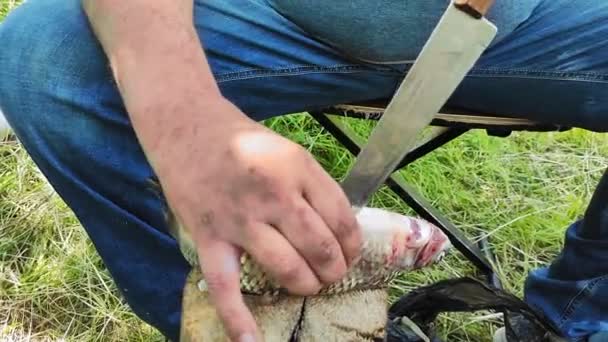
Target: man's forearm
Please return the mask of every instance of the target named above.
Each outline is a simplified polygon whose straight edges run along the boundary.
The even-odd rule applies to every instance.
[[[222,98],[207,62],[204,52],[193,24],[193,0],[161,0],[157,1],[141,0],[120,1],[116,0],[83,0],[84,8],[92,27],[108,58],[116,81],[138,136],[147,150],[153,150],[166,133],[170,135],[171,123],[188,122],[195,113],[184,108],[213,108]],[[198,111],[197,115],[206,115]]]

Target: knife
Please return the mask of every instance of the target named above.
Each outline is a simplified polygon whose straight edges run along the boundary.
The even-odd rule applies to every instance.
[[[430,123],[494,38],[497,32],[496,26],[486,19],[485,15],[492,5],[494,0],[452,0],[428,39],[410,70],[394,95],[381,118],[372,132],[367,143],[358,154],[352,167],[341,184],[355,212],[366,205],[371,197],[392,173],[397,165],[414,146],[418,135]]]

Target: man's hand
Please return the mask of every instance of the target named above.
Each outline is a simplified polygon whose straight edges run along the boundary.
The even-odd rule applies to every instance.
[[[127,3],[115,0],[84,0],[85,10],[109,60],[137,136],[160,181],[172,211],[189,232],[197,246],[203,273],[208,284],[210,297],[232,340],[250,341],[259,336],[255,322],[243,301],[239,286],[239,255],[245,250],[282,285],[295,294],[313,294],[322,286],[343,277],[350,263],[358,256],[361,238],[356,219],[342,190],[304,149],[246,117],[239,109],[222,97],[209,68],[192,22],[192,1],[158,0],[132,0]]]
[[[197,247],[202,269],[211,298],[216,305],[218,314],[234,337],[243,331],[252,321],[243,302],[239,287],[239,258],[241,251],[246,251],[279,283],[295,294],[307,295],[314,294],[322,286],[341,279],[358,253],[361,241],[360,233],[348,202],[341,189],[304,149],[245,117],[231,103],[225,102],[216,109],[218,113],[236,118],[218,124],[200,119],[182,123],[181,134],[157,154],[156,163],[165,194],[179,220],[189,231]]]

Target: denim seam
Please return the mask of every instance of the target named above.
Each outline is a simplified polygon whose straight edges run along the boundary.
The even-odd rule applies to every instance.
[[[557,71],[535,70],[530,69],[512,68],[473,68],[469,75],[474,76],[507,76],[549,79],[575,80],[608,82],[608,74],[604,74],[591,72]]]
[[[583,78],[572,78],[550,77],[542,77],[526,75],[502,75],[498,74],[492,75],[483,75],[471,74],[466,77],[489,78],[507,78],[520,79],[539,80],[558,81],[575,82],[596,83],[600,84],[604,84],[608,83],[608,80],[589,79]]]
[[[566,321],[570,319],[575,310],[577,309],[581,302],[582,297],[589,292],[602,281],[608,279],[608,275],[603,276],[591,281],[584,286],[570,301],[566,307],[565,307],[560,316],[560,321],[558,325],[561,329],[563,327]]]
[[[345,64],[343,65],[324,66],[312,65],[305,65],[276,69],[254,69],[244,70],[216,75],[216,81],[220,83],[265,77],[286,76],[293,76],[305,74],[322,73],[341,73],[364,72],[375,72],[391,74],[401,74],[397,71],[390,68],[380,66],[374,68],[367,65]],[[473,68],[467,77],[506,77],[555,80],[595,82],[602,83],[608,83],[608,74],[581,72],[543,71],[542,70],[497,68]],[[406,63],[408,66],[403,71],[403,77],[407,73],[413,64]]]
[[[500,76],[506,77],[507,76],[546,79],[572,80],[591,81],[596,80],[603,83],[604,81],[608,82],[608,74],[598,73],[594,72],[545,70],[518,68],[487,68],[473,67],[466,77],[475,76],[483,77],[482,76],[496,77]],[[414,63],[405,63],[402,65],[407,66],[404,70],[405,73],[410,70]]]
[[[377,72],[391,74],[400,74],[394,70],[378,68],[371,68],[367,66],[353,64],[351,65],[338,65],[323,67],[325,66],[307,65],[277,69],[253,69],[216,75],[216,81],[219,83],[264,77],[289,76],[318,73],[342,73],[365,72]]]

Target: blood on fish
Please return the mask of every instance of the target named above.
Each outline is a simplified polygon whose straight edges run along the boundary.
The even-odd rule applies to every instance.
[[[398,243],[397,239],[394,239],[392,243],[392,253],[390,253],[387,260],[389,264],[392,264],[394,261],[397,253],[398,247]]]

